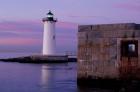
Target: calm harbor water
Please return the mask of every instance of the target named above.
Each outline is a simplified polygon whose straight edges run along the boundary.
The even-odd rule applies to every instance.
[[[0,62],[0,92],[59,92],[77,92],[76,79],[76,63],[62,64],[26,64],[14,63],[10,63]]]
[[[86,89],[78,89],[77,86],[76,82],[77,72],[77,65],[76,63],[60,64],[28,64],[16,63],[12,63],[0,62],[0,92],[111,92],[109,91],[104,90]]]
[[[8,62],[0,62],[0,92],[126,92],[123,88],[122,91],[110,90],[101,89],[93,88],[81,88],[77,87],[77,81],[76,83],[77,75],[77,63],[73,63],[55,64],[34,64],[20,63],[14,62],[16,63]],[[15,57],[21,56],[30,55],[30,53],[26,54],[27,53],[14,53],[16,54],[10,53],[7,56],[7,53],[0,53],[0,58],[4,58]],[[140,92],[140,91],[132,91],[126,91],[128,92]]]

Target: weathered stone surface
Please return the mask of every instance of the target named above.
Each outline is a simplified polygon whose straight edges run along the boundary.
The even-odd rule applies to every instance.
[[[129,78],[140,79],[140,71],[139,73],[140,67],[140,24],[130,23],[124,23],[120,24],[112,24],[92,25],[83,25],[79,26],[78,39],[78,78],[88,78],[88,77],[96,79],[99,78],[106,79],[114,79]],[[124,41],[138,41],[138,57],[122,57],[121,54],[121,43],[122,39]]]

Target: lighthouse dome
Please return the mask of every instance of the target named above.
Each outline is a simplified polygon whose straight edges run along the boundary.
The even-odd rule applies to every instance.
[[[47,17],[49,18],[53,18],[53,13],[49,10],[48,14],[47,12]]]
[[[49,10],[48,14],[47,12],[47,17],[43,18],[42,20],[43,22],[47,21],[56,22],[58,20],[54,19],[54,14]]]

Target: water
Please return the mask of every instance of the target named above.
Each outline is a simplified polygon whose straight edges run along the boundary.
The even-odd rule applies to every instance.
[[[76,80],[77,78],[77,63],[53,64],[31,64],[15,63],[17,62],[13,63],[0,62],[0,92],[118,92],[114,90],[110,90],[91,88],[80,88],[80,90],[77,86]],[[136,92],[136,91],[127,91],[130,92]],[[118,91],[121,92],[125,92],[123,91]],[[140,92],[138,90],[137,92]]]
[[[7,58],[13,58],[27,56],[36,55],[40,55],[40,53],[21,53],[19,52],[20,53],[14,52],[16,53],[13,52],[9,53],[11,52],[6,53],[8,52],[3,53],[5,52],[0,52],[0,59]]]
[[[14,63],[10,63],[0,62],[0,92],[77,92],[76,77],[76,63],[62,64],[26,64]]]

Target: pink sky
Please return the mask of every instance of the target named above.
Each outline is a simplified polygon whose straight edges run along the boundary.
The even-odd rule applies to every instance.
[[[0,23],[0,51],[1,49],[2,53],[4,48],[6,52],[9,51],[15,51],[20,52],[20,51],[24,52],[21,50],[25,47],[26,48],[29,46],[34,48],[35,51],[33,52],[41,52],[42,47],[43,29],[43,23],[40,21],[4,21]],[[57,51],[61,53],[62,52],[68,51],[72,51],[75,52],[76,48],[72,48],[77,46],[73,43],[77,43],[76,37],[77,33],[77,24],[73,23],[65,22],[59,22],[56,24],[56,28],[57,46]],[[27,49],[26,50],[25,52],[30,52],[33,50],[30,50],[31,48]],[[13,46],[11,47],[9,49],[9,46]],[[18,50],[16,49],[17,47],[18,45]],[[68,47],[71,46],[73,47]],[[63,48],[65,49],[62,49]]]
[[[50,10],[54,13],[56,18],[58,18],[58,22],[56,26],[57,46],[57,51],[62,52],[67,51],[71,51],[76,52],[77,50],[77,39],[78,25],[83,24],[100,24],[121,23],[128,23],[126,22],[140,23],[140,17],[139,19],[140,14],[139,9],[140,11],[140,1],[138,0],[60,0],[62,1],[56,0],[10,0],[12,1],[6,0],[1,0],[0,3],[1,8],[0,9],[0,51],[16,51],[21,52],[19,51],[32,52],[41,52],[42,46],[42,41],[43,27],[42,18],[46,16],[45,14]]]

